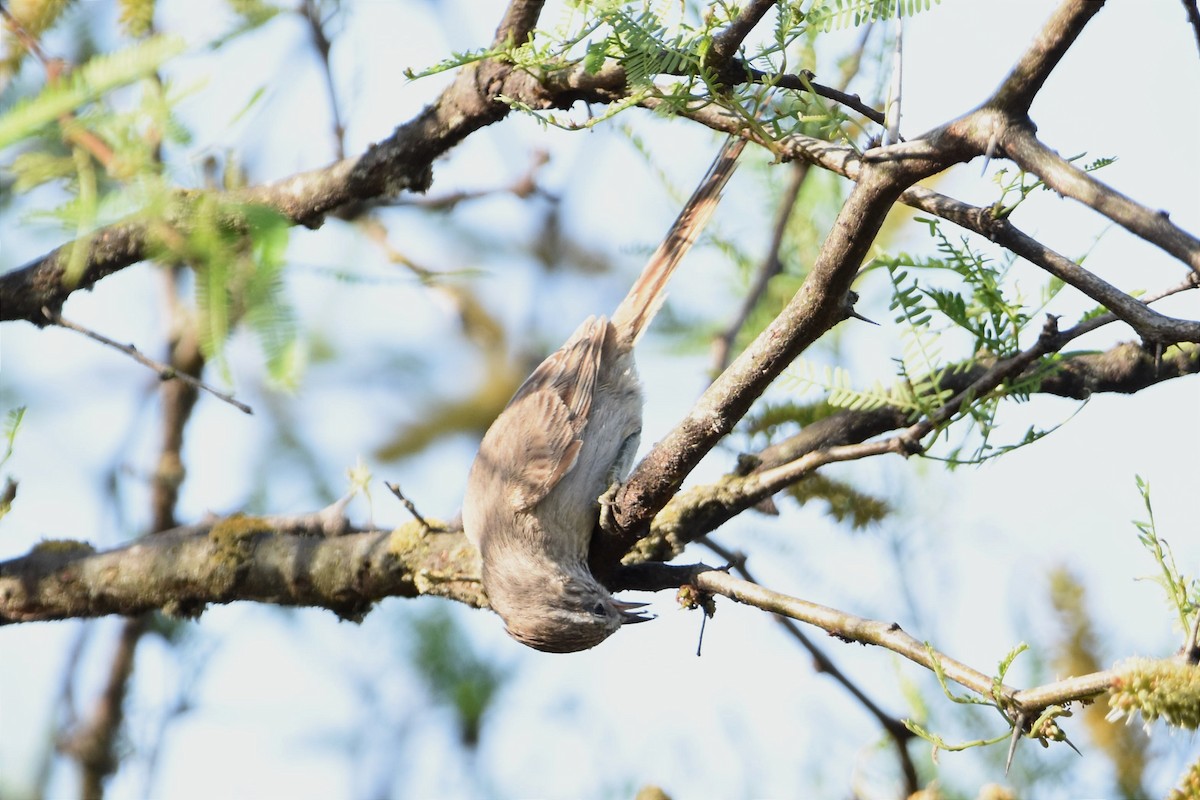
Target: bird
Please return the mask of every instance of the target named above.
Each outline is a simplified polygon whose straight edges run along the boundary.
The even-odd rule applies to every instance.
[[[538,365],[485,433],[468,474],[462,509],[463,532],[480,553],[482,584],[490,606],[502,619],[509,635],[522,644],[544,652],[561,653],[588,649],[600,644],[623,625],[653,619],[642,610],[646,604],[617,600],[590,572],[586,559],[603,498],[611,498],[630,468],[641,438],[643,397],[634,359],[633,348],[664,301],[667,281],[711,217],[747,140],[731,136],[612,317],[589,316],[562,346]]]

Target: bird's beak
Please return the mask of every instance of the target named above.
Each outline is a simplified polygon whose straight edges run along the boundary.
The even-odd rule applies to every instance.
[[[623,624],[630,624],[643,622],[655,619],[655,615],[648,612],[638,611],[648,605],[648,603],[623,601],[614,598],[612,602],[621,613]]]

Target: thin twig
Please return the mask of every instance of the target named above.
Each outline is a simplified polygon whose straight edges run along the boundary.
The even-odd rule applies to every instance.
[[[7,28],[28,52],[32,54],[39,63],[49,72],[52,60],[42,49],[36,38],[7,9],[0,5],[0,15],[3,19]]]
[[[693,583],[700,590],[718,594],[749,605],[819,627],[844,641],[881,646],[931,670],[938,671],[948,679],[998,703],[1008,706],[1010,716],[1023,711],[1029,714],[1053,705],[1091,698],[1108,690],[1116,676],[1113,671],[1104,671],[1022,690],[996,683],[993,677],[939,652],[905,632],[898,624],[869,619],[777,592],[719,570],[698,572]]]
[[[1037,176],[1050,188],[1062,195],[1075,199],[1185,263],[1194,271],[1200,273],[1200,239],[1171,222],[1167,211],[1150,209],[1115,190],[1065,159],[1042,143],[1028,124],[1008,126],[999,138],[1005,155],[1026,171]]]
[[[119,343],[101,334],[65,319],[59,313],[52,311],[47,307],[43,307],[43,313],[46,319],[53,324],[82,334],[92,339],[122,352],[157,373],[161,380],[178,379],[196,388],[207,392],[247,414],[252,414],[254,409],[188,374],[163,363],[147,357],[134,346]]]
[[[1058,331],[1051,317],[1036,344],[1026,351],[999,362],[927,417],[911,425],[899,433],[885,439],[846,445],[832,446],[811,451],[792,461],[747,476],[741,490],[744,494],[742,503],[756,503],[776,493],[817,469],[828,464],[856,460],[871,456],[894,453],[906,456],[922,452],[921,439],[953,418],[968,401],[985,397],[1006,380],[1022,373],[1037,359],[1064,346],[1068,341]]]
[[[812,656],[816,670],[828,676],[844,687],[879,723],[894,742],[905,778],[905,797],[919,790],[919,781],[915,766],[907,749],[907,742],[914,736],[902,722],[882,709],[853,681],[839,669],[829,656],[815,644],[791,618],[776,614],[775,618],[790,636],[794,639]],[[757,583],[746,566],[744,557],[730,551],[707,537],[698,540],[724,560],[747,581]]]
[[[925,419],[915,424],[899,435],[903,443],[915,448],[920,447],[920,440],[940,426],[951,420],[968,402],[986,397],[1008,379],[1020,375],[1037,360],[1063,347],[1069,340],[1063,338],[1057,328],[1057,317],[1050,315],[1047,319],[1036,343],[1028,349],[994,365],[966,389],[958,394]]]
[[[725,65],[733,60],[742,43],[767,12],[776,5],[777,0],[751,0],[730,23],[724,30],[713,36],[712,41],[707,53],[708,66],[720,72]]]
[[[402,492],[399,485],[397,483],[385,481],[385,485],[399,500],[410,514],[422,527],[427,532],[431,531],[432,527],[428,522],[418,511],[413,503]]]
[[[812,73],[788,74],[774,74],[747,67],[746,71],[749,82],[769,85],[780,88],[812,93],[851,109],[874,123],[881,125],[886,123],[885,113],[866,104],[857,94],[849,93],[841,89],[814,81]]]
[[[336,155],[339,160],[345,158],[345,127],[343,122],[330,60],[331,42],[324,29],[325,21],[321,19],[319,6],[315,0],[304,0],[303,5],[298,11],[306,20],[309,26],[312,41],[320,62],[325,81],[333,124]]]
[[[801,73],[771,73],[751,67],[748,62],[737,59],[733,59],[722,74],[722,79],[731,84],[749,83],[766,85],[798,92],[809,92],[844,106],[877,124],[884,125],[886,120],[884,113],[868,105],[856,94],[812,80],[814,74],[806,71]],[[681,74],[683,73],[666,71],[662,74]]]

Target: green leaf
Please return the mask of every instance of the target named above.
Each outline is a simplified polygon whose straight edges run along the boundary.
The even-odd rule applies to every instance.
[[[5,450],[3,455],[0,459],[0,466],[4,465],[12,455],[16,438],[25,414],[26,407],[22,406],[9,410],[6,415],[3,428],[0,433],[5,442]]]
[[[133,82],[152,73],[168,60],[185,50],[183,38],[173,36],[158,36],[147,39],[119,52],[95,57],[71,73],[64,81],[47,87],[37,96],[17,103],[0,116],[0,149],[30,136],[43,127],[114,89]]]

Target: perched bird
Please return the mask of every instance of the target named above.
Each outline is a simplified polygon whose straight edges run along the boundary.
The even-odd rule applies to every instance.
[[[602,495],[627,475],[640,440],[643,400],[632,349],[661,305],[669,277],[710,218],[746,141],[730,138],[612,318],[588,317],[565,343],[533,371],[486,433],[468,477],[462,513],[465,534],[481,552],[483,585],[491,605],[504,621],[509,634],[524,644],[546,652],[571,652],[594,647],[623,625],[651,618],[635,610],[646,604],[618,601],[592,576],[586,561]]]

